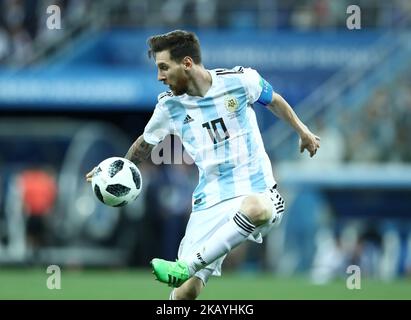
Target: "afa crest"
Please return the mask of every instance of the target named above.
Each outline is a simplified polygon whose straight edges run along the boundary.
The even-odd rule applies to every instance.
[[[225,106],[227,110],[227,111],[231,112],[231,113],[236,111],[238,108],[238,103],[237,99],[233,96],[231,95],[227,95],[225,98]]]

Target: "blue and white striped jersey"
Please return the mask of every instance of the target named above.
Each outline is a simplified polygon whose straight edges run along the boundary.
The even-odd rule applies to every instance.
[[[224,69],[208,70],[212,77],[212,85],[204,97],[184,95],[174,97],[171,92],[161,94],[153,114],[144,131],[144,140],[148,143],[155,145],[159,143],[169,134],[174,134],[179,136],[186,151],[194,160],[199,170],[199,182],[193,193],[193,211],[204,209],[224,200],[257,192],[264,192],[268,187],[272,187],[275,183],[269,158],[265,150],[252,105],[260,96],[264,86],[264,81],[254,69],[239,67],[230,70]]]

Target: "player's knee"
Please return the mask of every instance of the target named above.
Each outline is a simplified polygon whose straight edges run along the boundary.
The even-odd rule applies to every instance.
[[[202,281],[198,278],[195,277],[191,278],[178,288],[175,289],[174,294],[174,299],[177,300],[195,300],[199,295],[203,286],[203,285]]]
[[[241,210],[250,220],[254,225],[258,226],[263,224],[267,222],[270,218],[269,213],[270,208],[266,205],[262,199],[257,196],[247,196],[243,201],[241,206]]]

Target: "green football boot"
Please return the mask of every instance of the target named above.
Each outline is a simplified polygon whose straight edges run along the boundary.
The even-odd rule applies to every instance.
[[[186,281],[190,278],[189,269],[187,263],[182,261],[178,261],[174,262],[161,259],[155,258],[150,263],[153,270],[152,274],[153,273],[160,282],[167,283],[171,287],[179,287]]]

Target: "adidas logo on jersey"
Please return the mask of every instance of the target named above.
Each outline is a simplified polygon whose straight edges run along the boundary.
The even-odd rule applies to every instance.
[[[192,119],[191,116],[187,114],[183,122],[183,124],[188,124],[190,122],[194,121],[193,117]]]

